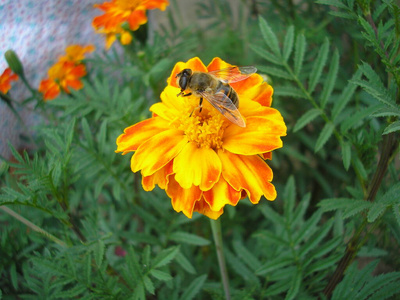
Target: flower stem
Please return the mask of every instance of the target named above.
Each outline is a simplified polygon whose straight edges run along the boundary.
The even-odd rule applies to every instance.
[[[210,219],[210,222],[216,249],[221,276],[225,294],[226,299],[229,300],[231,299],[229,289],[229,281],[223,251],[222,233],[221,228],[221,223],[219,219],[218,220],[214,220]]]
[[[0,206],[0,210],[1,209],[5,212],[24,224],[33,230],[43,235],[59,245],[63,247],[67,246],[64,242],[60,240],[53,235],[34,224],[28,220],[9,208],[5,206]]]

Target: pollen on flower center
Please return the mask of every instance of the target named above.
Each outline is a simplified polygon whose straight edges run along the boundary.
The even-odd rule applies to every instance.
[[[183,111],[179,119],[180,123],[177,129],[183,130],[189,141],[196,143],[198,147],[205,147],[209,148],[216,149],[222,148],[222,138],[225,127],[223,125],[224,123],[223,116],[218,113],[203,107],[202,112],[200,112],[198,107],[195,107],[192,114],[187,111]]]

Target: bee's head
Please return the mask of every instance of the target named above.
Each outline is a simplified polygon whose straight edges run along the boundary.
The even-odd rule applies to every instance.
[[[181,88],[182,91],[186,90],[189,80],[192,74],[193,73],[191,69],[185,69],[176,75],[177,80],[176,81],[177,85]]]

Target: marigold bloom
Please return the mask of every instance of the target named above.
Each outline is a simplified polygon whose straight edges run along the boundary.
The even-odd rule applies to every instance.
[[[96,48],[92,45],[85,46],[77,45],[70,45],[65,49],[66,55],[61,57],[60,57],[59,61],[67,61],[79,63],[80,62],[85,58],[85,54],[93,52]]]
[[[2,74],[0,76],[0,92],[3,92],[1,93],[6,94],[11,88],[11,81],[15,81],[18,80],[18,76],[15,74],[13,74],[10,68],[6,68]]]
[[[147,22],[146,10],[155,9],[165,10],[167,5],[169,4],[168,0],[111,0],[111,2],[105,2],[94,6],[102,10],[104,14],[94,18],[92,24],[96,31],[107,35],[107,49],[115,40],[117,35],[122,33],[126,35],[121,35],[121,42],[127,44],[132,40],[127,37],[127,31],[122,30],[121,25],[125,22],[127,22],[130,30],[134,31]],[[113,38],[110,37],[114,34]]]
[[[161,94],[161,102],[154,104],[150,109],[153,113],[153,117],[126,128],[117,139],[117,152],[124,154],[135,152],[131,160],[131,168],[134,173],[141,170],[143,188],[149,192],[157,185],[164,190],[171,199],[173,208],[191,218],[194,210],[216,220],[221,215],[226,204],[235,206],[246,194],[254,205],[264,196],[269,200],[276,199],[276,189],[271,183],[273,175],[272,170],[262,158],[271,158],[271,151],[282,146],[281,136],[286,136],[286,126],[280,113],[271,107],[273,89],[256,73],[245,80],[230,84],[239,95],[240,103],[239,110],[246,122],[246,127],[242,128],[230,122],[205,100],[202,111],[198,110],[199,98],[195,96],[181,97],[176,96],[180,91],[175,81],[175,76],[185,68],[205,72],[229,67],[231,66],[217,57],[206,67],[197,56],[187,62],[177,62],[168,80],[168,85]]]
[[[70,88],[77,90],[83,87],[82,81],[81,83],[80,78],[86,75],[86,70],[84,65],[80,64],[76,65],[74,62],[66,61],[60,61],[53,65],[48,71],[48,79],[42,80],[39,87],[39,92],[44,93],[44,100],[51,100],[57,97],[62,89],[65,93],[70,93]]]

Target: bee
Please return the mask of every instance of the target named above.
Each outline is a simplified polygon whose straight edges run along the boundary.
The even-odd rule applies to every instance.
[[[193,71],[190,69],[185,69],[176,75],[176,81],[181,90],[177,96],[182,96],[184,97],[192,95],[199,97],[200,99],[199,107],[201,113],[203,98],[204,98],[226,118],[233,123],[241,127],[246,127],[245,122],[238,109],[239,107],[239,98],[236,92],[230,84],[236,82],[244,80],[249,77],[258,70],[252,66],[240,67],[234,66],[218,70],[207,72]],[[183,93],[188,90],[188,93]]]

